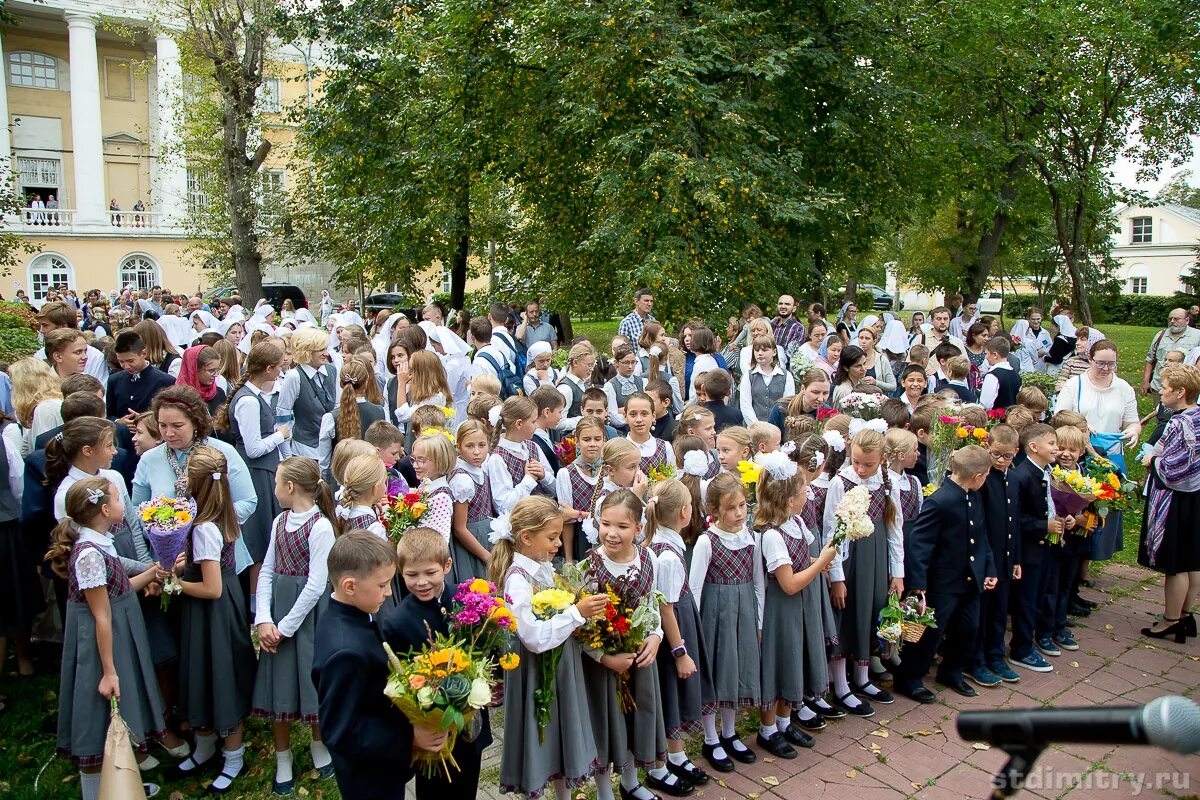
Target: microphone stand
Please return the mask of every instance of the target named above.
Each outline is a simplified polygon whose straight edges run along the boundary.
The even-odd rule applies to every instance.
[[[993,779],[993,790],[990,796],[993,800],[1000,800],[1011,796],[1021,789],[1030,770],[1045,748],[1045,744],[1037,742],[1002,744],[1001,748],[1010,758]]]

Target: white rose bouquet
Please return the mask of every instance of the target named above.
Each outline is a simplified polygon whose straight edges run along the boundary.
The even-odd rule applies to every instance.
[[[832,544],[839,546],[848,539],[852,541],[870,537],[874,532],[874,524],[869,515],[870,495],[865,486],[859,485],[853,488],[842,497],[835,508],[835,529],[831,539]]]

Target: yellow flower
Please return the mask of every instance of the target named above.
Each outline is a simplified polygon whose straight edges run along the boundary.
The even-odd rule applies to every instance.
[[[181,511],[176,511],[174,515],[175,521],[181,524],[186,524],[192,521],[191,515],[186,511],[179,510]]]
[[[985,440],[988,436],[988,431],[984,428],[976,428],[972,434],[975,438],[979,440]]]
[[[964,439],[968,437],[969,433],[966,428],[962,427],[958,427],[956,431],[957,438]]]
[[[575,594],[564,590],[551,588],[535,593],[531,599],[531,605],[535,614],[539,616],[545,615],[549,612],[561,612],[575,603]]]
[[[151,508],[147,508],[142,511],[141,516],[142,522],[148,522],[152,519],[153,515],[153,511]]]
[[[500,657],[499,662],[502,669],[506,671],[510,671],[516,669],[520,663],[520,658],[518,654],[514,653],[509,653]]]
[[[451,407],[438,407],[444,414],[447,420],[453,419],[456,413],[455,409]]]
[[[1121,484],[1118,476],[1114,473],[1110,473],[1108,479],[1108,483],[1112,488],[1116,489],[1120,489]]]
[[[419,517],[424,514],[428,507],[424,502],[419,501],[411,506],[411,511],[414,517]]]
[[[929,497],[936,491],[936,487],[932,484],[928,484],[923,487],[922,492],[924,497]]]
[[[479,593],[486,594],[490,592],[490,587],[489,582],[481,578],[477,578],[472,580],[469,586],[469,591]]]

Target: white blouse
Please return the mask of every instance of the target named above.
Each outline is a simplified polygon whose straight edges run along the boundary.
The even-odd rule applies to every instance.
[[[304,586],[288,613],[275,624],[283,637],[292,637],[320,599],[328,582],[327,559],[335,538],[332,524],[322,516],[313,526],[308,535],[309,551],[309,572]],[[272,615],[273,579],[275,574],[276,552],[276,539],[272,536],[259,575],[256,591],[256,625],[274,622]],[[320,515],[319,509],[315,506],[305,513],[287,512],[286,530],[294,532],[298,530],[316,515]],[[278,516],[270,529],[274,532],[278,523]]]
[[[373,518],[373,522],[364,530],[373,534],[386,541],[388,540],[386,529],[382,523],[378,520],[378,516],[373,508],[369,506],[357,505],[350,507],[339,505],[336,509],[337,516],[343,520],[368,515]]]
[[[213,561],[220,562],[224,541],[223,535],[214,522],[205,522],[194,526],[191,533],[192,541],[192,562]]]
[[[892,578],[904,578],[904,555],[903,518],[900,505],[899,488],[896,484],[892,484],[889,496],[896,512],[892,523],[886,525],[888,552],[888,573]],[[836,507],[845,494],[843,481],[830,479],[823,519],[823,530],[830,536],[836,528]],[[847,464],[839,470],[838,476],[847,478],[851,483],[864,485],[872,494],[882,486],[882,469],[865,481],[860,480],[851,465]],[[844,559],[848,558],[850,543],[848,539],[841,546],[839,555],[834,559],[829,572],[831,582],[845,581],[843,566]]]
[[[699,536],[693,551],[689,577],[689,585],[699,607],[701,603],[701,596],[707,571],[712,559],[712,550],[711,537],[720,535],[721,543],[726,549],[737,550],[749,547],[755,548],[752,576],[757,603],[757,628],[762,629],[765,598],[765,575],[761,553],[761,543],[757,533],[749,531],[744,527],[736,533],[727,532],[715,526]]]
[[[248,380],[244,385],[254,396],[243,396],[234,408],[234,414],[239,427],[239,431],[247,456],[252,459],[261,457],[281,448],[286,440],[282,433],[275,431],[264,437],[261,432],[260,423],[261,404],[265,401],[269,407],[271,397],[275,392],[267,393]]]
[[[460,469],[467,474],[459,473],[455,474],[449,479],[448,483],[454,502],[459,503],[469,503],[475,496],[487,478],[482,465],[476,468],[459,457],[456,464],[456,469]]]
[[[665,550],[657,555],[655,588],[662,593],[668,603],[674,604],[678,603],[687,580],[686,565],[674,550]],[[654,541],[662,541],[673,546],[680,552],[686,553],[686,546],[679,532],[659,526],[654,533]]]
[[[102,555],[88,548],[74,561],[74,568],[78,589],[85,590],[106,586],[108,578],[106,562]],[[80,527],[79,541],[93,544],[114,558],[118,558],[111,536],[86,527]]]
[[[785,535],[798,540],[804,540],[810,546],[810,551],[815,538],[797,517],[792,517],[776,528],[770,528],[762,534],[762,551],[766,572],[773,573],[780,567],[784,565],[791,565],[791,557],[783,537]]]
[[[564,643],[574,631],[585,624],[585,620],[574,605],[546,620],[540,619],[533,614],[532,599],[535,592],[535,586],[523,575],[513,572],[504,583],[504,593],[510,600],[509,607],[518,621],[517,632],[523,646],[532,653],[538,654],[546,652]],[[543,588],[553,587],[555,574],[552,563],[536,561],[520,553],[514,553],[513,565],[522,568]]]
[[[525,475],[515,485],[502,457],[494,453],[485,463],[484,468],[491,486],[493,501],[497,514],[508,514],[519,500],[529,496],[540,483],[530,476]],[[534,454],[542,464],[545,476],[540,484],[550,493],[554,488],[554,474],[548,461],[540,449],[530,442],[515,442],[505,437],[501,437],[497,446],[518,454],[523,458],[528,457],[528,450],[532,446]]]

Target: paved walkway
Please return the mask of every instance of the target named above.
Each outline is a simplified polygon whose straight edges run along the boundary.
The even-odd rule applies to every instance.
[[[923,800],[956,800],[988,797],[993,774],[1007,760],[1003,752],[960,740],[953,721],[960,710],[1139,704],[1170,693],[1200,697],[1200,648],[1194,639],[1183,645],[1146,640],[1138,633],[1161,609],[1161,579],[1149,571],[1112,564],[1084,596],[1105,603],[1074,630],[1081,650],[1052,659],[1056,671],[1039,675],[1023,671],[1021,683],[980,691],[980,696],[970,700],[926,681],[938,693],[939,703],[923,706],[901,697],[869,719],[845,718],[816,733],[816,746],[791,761],[767,757],[759,750],[759,761],[713,781],[692,795],[699,800],[822,800],[896,800],[913,797]],[[1146,747],[1058,746],[1043,753],[1023,797],[1084,799],[1200,795],[1200,757],[1177,755]],[[493,746],[486,755],[480,797],[499,798],[495,790],[499,747]]]

